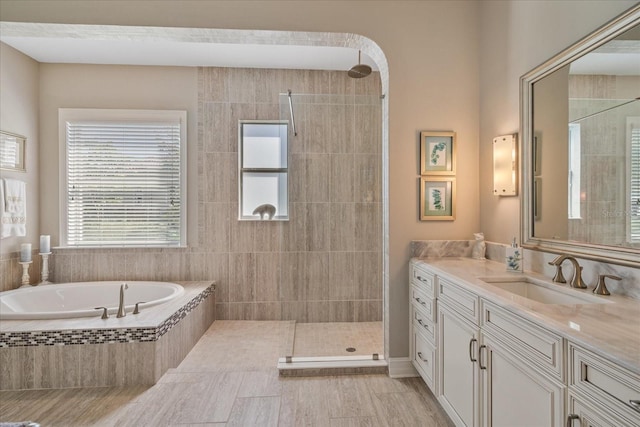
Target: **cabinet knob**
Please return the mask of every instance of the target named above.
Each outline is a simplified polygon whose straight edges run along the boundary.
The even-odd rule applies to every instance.
[[[419,303],[424,306],[425,304],[426,306],[426,302],[423,301],[418,297],[413,298]]]
[[[570,414],[567,416],[567,420],[566,427],[572,427],[573,423],[573,420],[579,419],[579,416],[575,414]]]
[[[632,408],[637,411],[640,412],[640,400],[629,400],[629,403]]]
[[[422,356],[422,352],[419,352],[417,353],[420,360],[424,362],[428,363],[428,359],[424,359]]]

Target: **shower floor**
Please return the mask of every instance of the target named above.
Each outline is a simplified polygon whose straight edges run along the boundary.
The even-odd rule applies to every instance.
[[[376,353],[383,357],[383,327],[382,322],[332,322],[328,323],[295,323],[295,327],[288,330],[294,335],[289,341],[292,345],[292,354],[286,354],[295,357],[356,356],[371,355]]]

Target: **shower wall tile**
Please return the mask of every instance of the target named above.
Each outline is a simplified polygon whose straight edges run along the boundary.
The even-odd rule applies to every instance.
[[[355,250],[362,251],[380,251],[380,241],[379,237],[381,233],[381,204],[377,203],[355,203]]]
[[[260,221],[255,223],[255,249],[259,252],[280,252],[282,247],[282,237],[283,229],[288,225],[288,221]]]
[[[228,214],[230,219],[229,225],[230,241],[229,251],[232,253],[241,253],[252,252],[256,250],[255,237],[256,221],[241,221],[237,220],[238,214],[238,205],[234,203],[229,205],[229,210]]]
[[[325,154],[331,152],[331,110],[330,105],[314,105],[313,108],[308,108],[304,119],[306,123],[304,139],[305,143],[305,153],[321,153]]]
[[[256,272],[255,287],[255,301],[265,302],[269,301],[271,302],[279,300],[280,266],[280,253],[262,253],[255,253]]]
[[[255,72],[255,99],[256,103],[260,103],[279,104],[279,94],[287,92],[284,76],[284,70],[278,69],[257,69]]]
[[[382,300],[360,300],[355,302],[355,317],[354,321],[382,321]]]
[[[244,303],[240,303],[231,302],[229,305],[229,320],[255,320],[254,311],[254,304],[248,302]]]
[[[280,109],[280,104],[264,103],[260,103],[256,105],[256,116],[260,118],[260,120],[285,120],[289,116],[281,116]]]
[[[329,137],[331,153],[354,153],[355,109],[353,105],[338,105],[330,105],[330,123],[331,127]]]
[[[331,304],[329,301],[308,301],[306,304],[306,322],[313,323],[317,323],[327,321],[327,316],[330,312],[330,308]]]
[[[315,252],[317,253],[305,252],[305,269],[304,284],[305,288],[304,295],[304,300],[325,300],[329,299],[329,252]]]
[[[293,320],[299,322],[307,322],[307,303],[304,301],[282,301],[281,305],[282,307],[282,316],[281,320]]]
[[[354,258],[353,267],[356,286],[355,287],[355,299],[379,299],[382,294],[382,280],[381,276],[382,270],[382,260],[379,252],[354,252]]]
[[[238,141],[239,135],[239,120],[255,120],[259,118],[257,115],[257,108],[255,103],[231,103],[229,106],[229,122],[227,126],[230,151],[237,153],[239,145]],[[237,158],[236,163],[237,165]]]
[[[355,80],[351,78],[345,73],[330,73],[329,80],[329,91],[328,93],[344,95],[355,95]]]
[[[306,221],[306,242],[305,249],[312,252],[321,251],[328,251],[330,247],[330,230],[329,226],[330,220],[330,203],[308,203],[306,206]]]
[[[281,310],[282,310],[280,302],[258,302],[254,304],[254,320],[281,320]]]
[[[306,254],[302,252],[282,252],[280,259],[280,269],[281,279],[279,293],[281,302],[303,300],[304,294],[304,282],[306,274]],[[287,320],[295,320],[293,319],[284,319]]]
[[[230,285],[229,294],[230,302],[247,302],[254,301],[255,293],[256,269],[256,254],[252,253],[243,253],[241,254],[230,254],[229,259],[229,281]]]
[[[355,253],[351,252],[331,252],[329,255],[329,286],[328,291],[330,300],[353,300],[356,294],[355,287],[356,282],[355,269]]]
[[[256,104],[256,80],[258,76],[258,70],[251,68],[237,68],[229,71],[228,78],[229,102],[234,103]]]
[[[229,104],[218,102],[207,102],[203,104],[203,109],[202,113],[203,117],[202,135],[204,147],[204,152],[208,153],[215,152],[230,152],[231,151],[229,132],[230,132],[229,121],[230,109]]]
[[[355,154],[354,159],[355,181],[355,201],[367,203],[380,202],[381,198],[381,160],[379,155],[371,154]]]
[[[229,81],[228,79],[229,69],[225,68],[217,68],[212,67],[208,68],[198,68],[198,76],[202,83],[199,90],[202,95],[201,98],[203,102],[211,101],[214,102],[229,102]]]
[[[355,159],[353,154],[331,154],[330,159],[331,163],[330,184],[330,202],[346,203],[354,201],[355,174],[357,170],[355,166]]]
[[[354,140],[356,153],[364,153],[379,154],[381,151],[381,127],[369,125],[372,123],[379,123],[381,119],[382,110],[380,106],[362,105],[355,105],[355,129]]]
[[[307,244],[306,240],[307,230],[306,221],[307,217],[306,213],[307,209],[307,205],[304,203],[290,203],[290,216],[289,221],[283,223],[282,236],[282,250],[291,252],[302,251],[306,250]]]
[[[229,304],[230,303],[227,302],[223,303],[216,303],[216,320],[230,320],[229,310]]]
[[[329,308],[329,321],[334,322],[351,322],[355,321],[355,301],[345,301],[330,301]]]
[[[231,218],[229,214],[231,207],[228,203],[204,203],[203,219],[204,227],[203,240],[201,246],[209,252],[219,252],[228,253],[230,250],[230,226]]]
[[[204,157],[206,166],[204,172],[205,198],[205,202],[228,202],[237,201],[237,185],[232,185],[237,182],[237,155],[234,153],[205,153]]]
[[[355,250],[356,211],[355,210],[355,204],[351,203],[332,203],[331,208],[330,226],[331,238],[330,245],[331,251],[351,251]]]

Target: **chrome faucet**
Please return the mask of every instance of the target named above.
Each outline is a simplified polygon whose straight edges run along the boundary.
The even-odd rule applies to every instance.
[[[564,277],[562,273],[561,265],[565,260],[569,260],[572,264],[574,268],[574,272],[573,277],[570,284],[572,288],[578,288],[583,289],[587,287],[582,278],[582,268],[574,257],[566,255],[561,255],[548,263],[550,265],[556,266],[557,269],[553,281],[557,283],[566,283],[566,279]]]
[[[116,317],[118,318],[125,317],[126,315],[124,303],[124,292],[127,288],[128,290],[128,285],[124,282],[120,287],[120,295],[118,312]]]

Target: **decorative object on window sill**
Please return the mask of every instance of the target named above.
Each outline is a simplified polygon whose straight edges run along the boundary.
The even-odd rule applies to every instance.
[[[455,220],[455,177],[436,177],[422,176],[420,182],[420,220]]]
[[[26,137],[16,134],[4,131],[0,131],[0,169],[24,172],[26,171],[25,162],[25,153]]]
[[[259,206],[251,213],[254,215],[259,215],[261,220],[265,220],[264,216],[266,215],[268,220],[271,220],[275,215],[276,211],[276,207],[270,204],[263,204]]]

